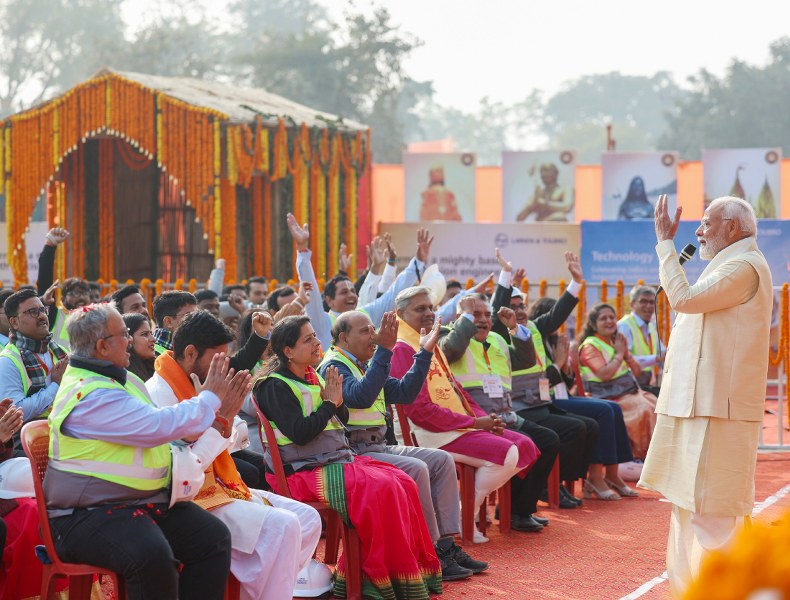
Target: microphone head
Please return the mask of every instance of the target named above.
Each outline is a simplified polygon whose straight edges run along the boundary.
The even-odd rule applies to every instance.
[[[685,262],[691,258],[695,253],[697,249],[695,245],[688,243],[683,249],[680,254],[680,261],[681,263]]]

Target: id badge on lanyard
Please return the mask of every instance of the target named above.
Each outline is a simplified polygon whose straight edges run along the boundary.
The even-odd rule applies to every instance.
[[[547,402],[551,402],[550,387],[549,380],[542,376],[539,380],[539,394],[541,401]]]
[[[483,385],[483,391],[491,398],[503,398],[504,394],[503,386],[499,377],[495,375],[484,375],[482,379]]]

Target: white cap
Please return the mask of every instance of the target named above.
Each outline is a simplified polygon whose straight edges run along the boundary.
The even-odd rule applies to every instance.
[[[307,597],[312,598],[321,596],[329,592],[333,588],[332,577],[332,571],[324,564],[312,558],[309,563],[299,571],[294,592],[294,597]]]
[[[429,296],[433,304],[436,305],[442,300],[446,292],[447,286],[445,278],[439,270],[435,263],[426,268],[423,274],[419,285],[428,288],[429,292]]]
[[[31,466],[29,459],[25,457],[12,458],[0,463],[0,499],[31,498],[36,497]]]
[[[171,508],[175,503],[192,500],[199,492],[204,482],[206,465],[201,464],[196,455],[192,453],[189,446],[177,444],[171,444],[172,466],[172,482],[170,504]]]

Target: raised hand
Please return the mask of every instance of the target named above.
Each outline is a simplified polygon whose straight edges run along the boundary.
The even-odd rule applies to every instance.
[[[375,274],[382,274],[387,261],[387,255],[386,246],[381,237],[377,236],[373,238],[370,247],[370,270]]]
[[[439,338],[441,323],[441,318],[437,316],[433,326],[427,334],[423,327],[420,331],[420,348],[432,353],[433,353]]]
[[[286,219],[288,228],[295,243],[298,251],[303,251],[308,249],[309,238],[310,236],[307,222],[301,227],[292,213],[288,213]]]
[[[300,282],[297,298],[304,308],[309,302],[311,294],[313,290],[313,283],[308,281]]]
[[[220,397],[221,401],[221,405],[218,413],[229,422],[238,414],[248,393],[250,392],[252,385],[252,376],[246,369],[235,374],[230,381],[224,396]]]
[[[561,334],[558,335],[556,344],[554,348],[554,355],[553,362],[559,369],[563,369],[566,365],[568,360],[570,343],[567,335]]]
[[[7,398],[0,402],[0,443],[5,443],[9,441],[17,431],[21,429],[23,422],[23,409],[12,405],[12,400]]]
[[[199,378],[195,373],[191,373],[190,377],[198,394],[204,390],[214,392],[221,400],[227,392],[233,376],[233,371],[230,367],[230,358],[224,353],[218,353],[213,356],[204,382],[201,382]]]
[[[474,313],[474,309],[477,299],[470,295],[466,295],[458,302],[457,306],[460,310],[460,314],[470,314],[470,315]]]
[[[495,256],[502,270],[506,272],[512,272],[513,268],[512,263],[506,260],[503,256],[499,248],[495,248]]]
[[[581,284],[583,281],[583,274],[579,257],[571,252],[567,251],[564,254],[568,270],[571,275],[574,282]]]
[[[55,293],[59,285],[59,278],[53,282],[53,283],[44,293],[41,298],[42,303],[46,305],[51,305],[55,303]]]
[[[60,384],[64,373],[68,365],[68,361],[69,357],[67,355],[56,363],[49,372],[49,374],[51,381]]]
[[[494,280],[494,273],[492,273],[472,288],[472,293],[485,293],[488,287]]]
[[[215,268],[219,270],[223,270],[224,271],[226,267],[226,260],[222,258],[220,258],[215,261]]]
[[[679,223],[682,212],[682,207],[678,205],[675,210],[674,218],[670,218],[668,206],[668,196],[665,194],[659,196],[658,200],[655,207],[654,218],[657,241],[673,240],[679,227]]]
[[[269,334],[273,326],[273,320],[271,315],[265,311],[258,311],[253,313],[252,318],[252,326],[254,331],[259,337],[264,338]]]
[[[508,307],[502,305],[497,312],[497,316],[499,319],[507,328],[509,330],[515,329],[517,325],[517,321],[516,316],[514,311]]]
[[[511,286],[516,289],[521,290],[522,283],[524,279],[526,274],[526,270],[522,267],[518,267],[513,273],[511,280]]]
[[[623,334],[619,332],[616,332],[614,340],[614,345],[615,353],[620,355],[626,357],[628,353],[628,344],[627,340]]]
[[[388,261],[392,262],[396,261],[397,257],[397,253],[394,246],[392,242],[392,237],[390,233],[385,232],[382,237],[385,243],[388,254]]]
[[[397,337],[399,324],[395,312],[389,311],[391,312],[385,312],[382,318],[381,324],[376,335],[376,345],[392,350],[397,341]]]
[[[321,390],[321,396],[323,400],[333,403],[336,407],[340,407],[343,403],[342,390],[342,386],[343,376],[339,374],[337,368],[333,366],[329,366],[325,373],[325,384]]]
[[[435,237],[430,235],[430,230],[423,228],[418,228],[417,233],[417,250],[415,255],[418,261],[426,263],[429,255],[431,246]]]
[[[66,241],[70,235],[70,232],[63,228],[57,227],[49,230],[46,236],[45,244],[51,246],[57,246],[61,244]]]
[[[338,266],[339,270],[348,273],[351,265],[353,254],[347,254],[347,247],[345,243],[341,243],[339,249]]]
[[[241,295],[231,293],[228,297],[228,305],[241,315],[243,315],[247,308],[246,303],[244,299]]]

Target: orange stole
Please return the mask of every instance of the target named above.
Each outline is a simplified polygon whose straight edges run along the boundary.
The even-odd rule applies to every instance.
[[[193,501],[204,509],[209,510],[228,504],[236,500],[251,500],[251,494],[246,485],[242,480],[228,451],[224,451],[218,455],[205,472],[205,481],[200,491]],[[192,381],[175,360],[172,351],[167,351],[155,360],[155,370],[168,384],[175,394],[179,402],[195,397],[195,391]]]

